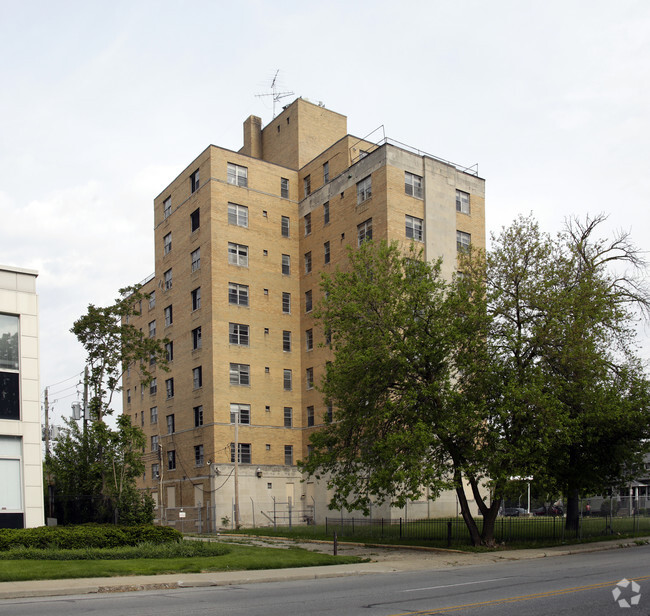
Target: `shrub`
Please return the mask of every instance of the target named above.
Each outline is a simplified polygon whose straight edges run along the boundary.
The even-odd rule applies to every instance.
[[[0,529],[0,550],[6,550],[18,546],[41,549],[52,548],[66,549],[109,548],[125,546],[134,546],[145,542],[158,544],[181,540],[182,536],[180,532],[168,527],[159,527],[151,525],[144,525],[127,527],[89,524],[87,525],[56,527],[43,527],[23,529]]]

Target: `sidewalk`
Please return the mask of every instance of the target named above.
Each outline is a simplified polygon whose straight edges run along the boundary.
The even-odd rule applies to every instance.
[[[406,548],[402,546],[389,547],[339,543],[340,552],[345,553],[364,551],[374,562],[352,564],[268,570],[239,571],[102,578],[86,578],[66,580],[48,580],[0,583],[0,599],[6,599],[147,590],[236,585],[282,581],[316,579],[408,571],[470,566],[504,561],[523,560],[615,549],[637,545],[638,541],[650,542],[650,537],[546,548],[477,553],[472,553],[432,548]]]

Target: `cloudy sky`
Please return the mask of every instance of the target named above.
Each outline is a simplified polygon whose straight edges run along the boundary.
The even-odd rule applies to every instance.
[[[153,198],[209,143],[236,150],[242,145],[242,121],[251,113],[272,120],[272,98],[255,96],[267,92],[277,69],[280,91],[292,92],[348,116],[348,132],[363,137],[381,126],[387,136],[465,166],[478,163],[479,174],[487,180],[487,231],[497,231],[519,214],[533,212],[547,231],[558,230],[566,216],[607,213],[606,232],[630,231],[637,246],[650,251],[650,1],[511,0],[329,0],[148,1],[0,0],[0,264],[37,269],[41,316],[41,387],[52,386],[55,415],[67,414],[75,397],[75,378],[83,369],[83,352],[68,329],[89,303],[110,304],[120,287],[140,281],[153,271]],[[640,328],[644,356],[650,357],[650,327]]]

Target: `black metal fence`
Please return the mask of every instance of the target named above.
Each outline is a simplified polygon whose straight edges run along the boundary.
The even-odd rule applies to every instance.
[[[566,518],[560,516],[554,517],[539,516],[531,517],[499,517],[495,523],[495,540],[500,543],[547,541],[561,541],[619,534],[638,536],[650,533],[650,515],[633,515],[625,517],[608,516],[596,517],[580,517],[577,529],[566,529]],[[441,547],[472,544],[466,524],[461,518],[407,520],[401,519],[337,518],[326,518],[326,533],[333,536],[335,532],[339,538],[375,539],[384,542],[391,540],[406,542],[410,540],[427,541]],[[477,526],[482,530],[483,519],[477,518]]]

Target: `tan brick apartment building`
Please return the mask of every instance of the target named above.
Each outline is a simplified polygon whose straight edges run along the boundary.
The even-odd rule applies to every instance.
[[[444,272],[452,274],[458,244],[485,245],[484,181],[474,173],[437,158],[385,139],[379,145],[347,134],[346,117],[298,98],[262,130],[261,120],[253,115],[244,122],[244,146],[237,152],[210,145],[155,199],[155,273],[142,287],[152,298],[135,322],[151,335],[168,338],[169,372],[158,370],[153,384],[142,388],[133,369],[124,378],[124,411],[147,433],[146,472],[140,487],[150,489],[158,503],[159,519],[186,528],[214,528],[225,516],[233,520],[235,433],[237,428],[240,514],[243,524],[267,524],[291,513],[293,521],[328,515],[326,488],[304,480],[295,463],[307,454],[310,433],[321,425],[328,411],[316,388],[330,352],[311,312],[320,299],[320,272],[332,272],[346,260],[346,248],[369,238],[421,243],[428,259],[444,258]],[[455,496],[435,502],[438,514],[455,512]],[[413,503],[420,516],[431,514],[431,502]],[[372,515],[392,515],[386,507]]]

